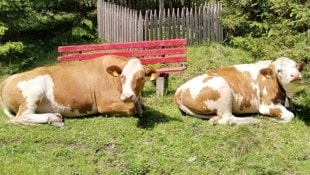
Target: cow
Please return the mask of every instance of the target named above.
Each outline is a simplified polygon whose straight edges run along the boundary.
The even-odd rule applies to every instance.
[[[289,122],[294,118],[294,114],[286,108],[285,103],[287,99],[292,97],[297,85],[301,82],[302,78],[301,71],[304,63],[297,64],[295,61],[285,57],[280,57],[274,61],[270,60],[262,61],[252,64],[242,64],[219,68],[198,76],[186,82],[177,89],[175,95],[175,101],[177,106],[184,115],[192,115],[200,118],[209,119],[210,124],[240,125],[245,124],[259,124],[261,120],[251,117],[236,117],[235,114],[244,115],[258,113],[264,116],[268,116],[270,119],[285,123]]]
[[[63,117],[77,117],[96,114],[110,114],[131,116],[135,114],[142,115],[142,107],[140,95],[146,80],[151,79],[156,79],[159,73],[154,69],[149,69],[143,66],[138,58],[130,58],[112,55],[107,55],[95,59],[80,61],[74,61],[45,67],[41,67],[25,72],[13,75],[4,80],[0,86],[0,103],[5,114],[11,119],[10,122],[20,124],[40,124],[47,123],[59,127],[64,127]]]

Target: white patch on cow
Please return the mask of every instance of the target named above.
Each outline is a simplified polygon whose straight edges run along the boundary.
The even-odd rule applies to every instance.
[[[204,84],[203,85],[203,80],[209,76],[207,74],[203,74],[203,75],[198,76],[190,80],[178,88],[176,92],[177,92],[188,89],[190,90],[191,97],[192,99],[196,99],[202,89],[206,86],[208,85]]]
[[[55,101],[54,92],[54,84],[51,76],[46,74],[47,75],[41,75],[34,78],[26,81],[22,81],[17,84],[17,86],[21,91],[26,100],[27,105],[27,109],[24,114],[25,116],[29,116],[27,120],[32,121],[37,120],[38,123],[43,123],[41,122],[46,121],[48,116],[53,118],[52,114],[47,115],[39,114],[34,114],[37,109],[42,113],[60,113],[66,116],[80,116],[85,115],[85,113],[81,113],[77,110],[72,110],[69,105],[65,106],[65,104],[60,104]],[[93,114],[98,111],[95,105],[92,110],[87,112],[86,114]],[[36,104],[38,101],[42,102],[39,110]],[[38,116],[36,117],[33,116]]]
[[[269,105],[265,104],[261,104],[259,108],[259,113],[263,115],[270,115],[270,109],[277,108],[281,110],[282,115],[280,117],[281,120],[277,122],[279,122],[286,123],[291,121],[294,117],[294,114],[286,109],[285,107],[280,104],[271,104]]]
[[[36,102],[41,101],[45,98],[46,94],[47,87],[49,87],[53,88],[53,82],[51,81],[51,77],[48,75],[41,75],[26,81],[22,81],[17,84],[17,86],[21,91],[26,100],[26,108],[28,108],[24,111],[22,120],[25,122],[34,123],[48,123],[51,117],[52,118],[53,118],[55,114],[35,114],[36,109],[37,107]]]
[[[22,81],[17,84],[17,86],[21,91],[23,96],[25,97],[27,105],[27,110],[32,112],[33,113],[36,109],[37,106],[35,102],[42,101],[46,94],[46,88],[47,86],[51,86],[52,89],[54,85],[49,75],[41,75],[34,78],[26,81]]]
[[[263,103],[261,105],[260,103],[259,112],[260,113],[264,115],[269,115],[270,111],[270,108],[275,106],[273,104],[269,105],[267,105]]]
[[[194,79],[193,82],[189,83],[188,82],[188,87],[190,90],[191,98],[195,100],[198,96],[203,88],[207,87],[208,85],[208,83],[207,82],[203,82],[204,79],[208,77],[208,75],[206,74],[204,75],[202,75]]]
[[[189,115],[195,115],[192,111],[182,104],[181,103],[178,107],[184,112]]]
[[[6,108],[4,108],[3,111],[7,117],[8,116],[10,118],[16,117]]]
[[[252,80],[256,81],[257,75],[258,75],[260,70],[264,68],[266,68],[271,64],[271,60],[268,60],[264,61],[260,61],[256,63],[252,64],[244,64],[236,65],[232,66],[235,67],[238,71],[243,72],[247,71],[248,72],[250,73]]]
[[[257,82],[249,82],[253,89],[256,90],[258,89],[258,86]]]
[[[216,111],[219,116],[221,116],[227,113],[230,114],[232,113],[232,105],[233,101],[232,96],[232,92],[229,85],[225,79],[221,77],[212,77],[214,78],[210,79],[206,82],[205,83],[205,87],[207,86],[216,91],[219,93],[219,97],[216,101],[207,99],[205,102],[206,106],[207,104],[208,109]]]
[[[264,96],[268,95],[268,92],[266,87],[264,87],[263,90],[263,94]]]
[[[296,91],[296,83],[292,81],[297,80],[301,80],[302,78],[302,76],[300,72],[297,67],[297,63],[294,61],[288,58],[284,57],[280,57],[275,61],[273,63],[275,67],[277,75],[278,80],[281,85],[285,91],[287,96],[290,97],[292,97],[294,92]]]
[[[123,83],[122,90],[121,100],[125,100],[125,99],[130,97],[133,96],[137,99],[135,96],[134,92],[132,88],[132,83],[134,76],[138,71],[143,70],[143,66],[140,61],[139,59],[132,59],[128,61],[128,62],[124,68],[122,72],[122,75],[126,77],[126,81],[124,85]]]
[[[204,101],[205,105],[207,106],[208,110],[212,111],[216,111],[219,107],[219,102],[217,102],[221,100],[222,99],[218,99],[217,101],[212,100],[208,100]],[[222,98],[221,96],[220,98]]]

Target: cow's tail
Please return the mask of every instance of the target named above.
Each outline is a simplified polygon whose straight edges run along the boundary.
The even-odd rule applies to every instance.
[[[13,113],[10,112],[9,108],[6,104],[3,98],[3,92],[2,94],[3,88],[5,85],[7,81],[7,79],[5,79],[0,85],[0,106],[3,110],[3,111],[5,114],[6,115],[10,118],[11,118],[15,117]]]

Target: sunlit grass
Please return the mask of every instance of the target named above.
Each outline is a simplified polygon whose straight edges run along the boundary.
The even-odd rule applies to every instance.
[[[212,126],[205,120],[187,116],[182,116],[176,107],[173,98],[174,92],[177,87],[190,78],[208,70],[214,68],[242,62],[250,62],[254,61],[248,54],[239,50],[226,47],[216,44],[206,44],[202,46],[190,47],[188,51],[188,70],[181,74],[170,75],[170,79],[168,95],[164,97],[155,97],[155,88],[152,83],[147,83],[144,92],[146,107],[143,118],[125,117],[114,117],[96,116],[85,118],[65,119],[65,128],[59,129],[49,125],[27,126],[19,126],[6,124],[7,119],[1,111],[0,116],[0,174],[157,174],[282,174],[309,174],[310,160],[309,95],[309,86],[301,86],[299,91],[294,98],[297,108],[297,116],[291,123],[285,124],[276,123],[263,118],[258,115],[253,115],[263,121],[263,125],[233,126]]]

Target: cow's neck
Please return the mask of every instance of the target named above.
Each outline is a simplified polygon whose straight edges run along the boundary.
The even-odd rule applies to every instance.
[[[289,109],[294,108],[292,103],[291,96],[288,96],[284,88],[280,82],[279,81],[277,77],[277,82],[279,86],[279,91],[280,89],[281,93],[283,93],[285,97],[283,98],[285,98],[284,101],[284,106],[287,108],[291,108]]]

